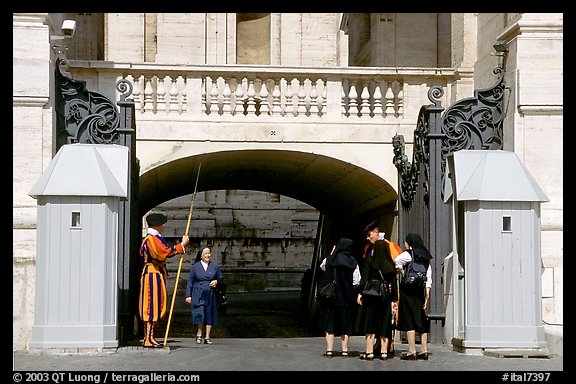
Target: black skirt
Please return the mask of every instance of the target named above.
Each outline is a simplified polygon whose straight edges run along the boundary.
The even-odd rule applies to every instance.
[[[418,333],[430,333],[430,321],[423,307],[424,303],[424,293],[416,293],[404,290],[401,285],[398,306],[398,318],[397,329],[403,331],[409,331],[414,330]]]
[[[393,322],[390,297],[384,300],[384,301],[378,298],[364,297],[362,299],[362,306],[359,307],[356,324],[356,331],[361,334],[375,334],[382,337],[391,338],[392,336],[392,332],[395,328]]]
[[[354,317],[353,319],[354,308],[339,306],[321,305],[318,320],[318,325],[323,331],[337,335],[352,335],[353,333]]]

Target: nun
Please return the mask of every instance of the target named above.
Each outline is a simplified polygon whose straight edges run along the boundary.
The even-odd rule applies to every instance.
[[[217,263],[211,260],[212,255],[210,247],[201,246],[197,254],[195,261],[191,266],[187,282],[185,297],[186,302],[191,305],[192,323],[197,326],[196,341],[197,345],[203,343],[212,346],[213,342],[210,335],[213,326],[218,324],[218,312],[216,287],[223,282],[223,275]],[[205,339],[202,338],[203,330],[205,325]]]

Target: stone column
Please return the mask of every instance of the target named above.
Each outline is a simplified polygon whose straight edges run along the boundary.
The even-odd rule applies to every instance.
[[[451,55],[452,66],[458,70],[460,78],[455,81],[455,85],[451,90],[451,96],[449,102],[451,104],[463,98],[472,97],[474,90],[474,64],[477,58],[477,19],[475,14],[471,13],[456,13],[452,15],[452,36],[451,40],[453,43]],[[493,64],[494,66],[498,63],[494,60]]]
[[[207,54],[206,49],[208,43],[206,37],[206,13],[158,13],[157,38],[157,63],[174,64],[207,64]]]
[[[226,16],[226,59],[225,64],[236,64],[237,62],[236,57],[237,53],[236,44],[237,35],[236,30],[236,13],[227,13]]]
[[[31,334],[34,312],[34,293],[36,246],[36,201],[27,194],[51,159],[53,146],[52,135],[52,110],[50,106],[50,84],[52,76],[50,38],[52,23],[48,13],[13,13],[13,199],[13,343],[13,350],[25,349]]]
[[[280,51],[281,60],[280,65],[287,66],[298,66],[302,65],[301,59],[302,45],[302,15],[299,13],[283,13],[281,20],[281,29],[282,33],[281,40],[281,53]],[[285,38],[282,36],[292,36],[289,38]]]
[[[563,141],[550,138],[563,136],[563,15],[558,13],[524,13],[517,21],[509,25],[499,38],[511,42],[507,68],[507,85],[511,88],[508,115],[512,121],[505,125],[504,138],[512,136],[513,140],[505,140],[505,149],[513,151],[521,157],[526,167],[548,196],[550,201],[542,205],[541,217],[542,227],[542,262],[543,266],[542,281],[543,317],[545,324],[548,344],[562,343],[563,335],[563,145]],[[551,350],[560,349],[552,344]]]
[[[145,43],[144,32],[145,34],[144,22],[145,18],[143,13],[106,13],[105,22],[105,55],[104,60],[111,61],[138,62],[144,62]]]
[[[282,48],[281,41],[282,19],[282,13],[271,13],[270,30],[270,64],[275,66],[279,66],[281,62],[281,54]]]

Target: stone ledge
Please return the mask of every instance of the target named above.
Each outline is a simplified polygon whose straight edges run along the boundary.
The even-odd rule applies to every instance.
[[[120,354],[125,354],[144,353],[149,354],[147,353],[162,354],[167,354],[171,353],[170,347],[158,348],[149,348],[142,346],[125,346],[127,347],[122,347],[118,348],[117,353]]]
[[[170,347],[160,348],[147,348],[140,345],[138,346],[129,346],[114,348],[45,348],[47,349],[39,348],[31,348],[26,350],[16,351],[12,351],[16,354],[22,355],[49,356],[60,356],[83,355],[97,356],[119,354],[132,354],[136,353],[140,354],[144,353],[147,354],[151,353],[158,354],[167,354],[171,353]]]
[[[483,353],[485,356],[501,358],[551,358],[548,348],[543,348],[541,349],[484,349]]]
[[[33,355],[58,356],[56,355],[109,355],[117,353],[117,348],[112,348],[31,348],[27,349],[26,353]]]

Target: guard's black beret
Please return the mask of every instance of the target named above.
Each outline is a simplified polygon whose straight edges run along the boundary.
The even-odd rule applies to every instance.
[[[164,214],[160,213],[151,213],[153,214],[149,214],[146,218],[146,220],[149,226],[158,226],[162,225],[167,222],[167,218]]]
[[[366,234],[366,235],[370,232],[376,228],[378,228],[378,224],[377,221],[371,221],[364,229],[364,234]]]

